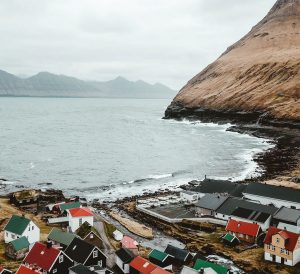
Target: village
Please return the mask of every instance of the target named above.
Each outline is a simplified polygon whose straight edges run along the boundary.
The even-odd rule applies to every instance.
[[[300,190],[279,186],[259,183],[239,184],[233,182],[208,179],[202,181],[192,182],[179,192],[168,192],[125,199],[113,205],[104,204],[78,197],[65,197],[60,191],[20,190],[0,199],[0,208],[1,212],[0,273],[33,274],[55,273],[60,274],[117,273],[166,274],[173,273],[188,274],[201,273],[210,274],[241,273],[300,273]],[[162,243],[151,247],[144,245],[141,240],[154,238],[157,231],[173,237],[184,245]]]

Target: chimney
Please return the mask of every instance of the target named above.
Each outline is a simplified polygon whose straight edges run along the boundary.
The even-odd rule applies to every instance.
[[[202,268],[199,270],[199,274],[204,274],[204,268]]]
[[[46,244],[46,245],[49,250],[52,246],[52,241],[48,240]]]

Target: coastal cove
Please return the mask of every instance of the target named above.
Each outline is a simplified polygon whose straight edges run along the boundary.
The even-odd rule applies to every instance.
[[[165,189],[172,190],[195,179],[203,179],[205,175],[214,178],[238,180],[259,176],[263,169],[253,160],[254,156],[273,147],[267,139],[226,131],[232,124],[218,124],[160,119],[169,101],[162,99],[132,99],[24,98],[4,98],[0,99],[1,124],[1,156],[0,177],[6,179],[1,188],[2,193],[24,188],[60,188],[67,194],[81,195],[91,199],[110,200]]]

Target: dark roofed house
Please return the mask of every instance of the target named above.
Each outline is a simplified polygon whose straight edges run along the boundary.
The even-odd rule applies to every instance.
[[[165,250],[164,253],[168,254],[173,257],[173,264],[176,265],[182,265],[188,263],[192,260],[193,257],[191,253],[187,250],[178,248],[174,246],[169,244]]]
[[[39,196],[39,193],[35,190],[23,190],[12,193],[10,196],[10,201],[13,205],[14,204],[19,207],[35,207],[36,209],[37,205]]]
[[[24,258],[29,250],[30,244],[28,240],[25,236],[22,237],[12,241],[5,245],[5,252],[6,256],[12,259],[16,260],[20,260]]]
[[[216,210],[228,199],[228,196],[224,196],[219,194],[207,194],[199,200],[195,205],[195,211],[197,216],[210,216],[214,217],[215,215]]]
[[[122,249],[117,250],[115,254],[115,260],[116,264],[123,273],[128,274],[130,270],[130,266],[129,265],[131,261],[135,258],[135,255],[129,250],[124,248],[120,248]]]
[[[191,190],[197,192],[200,196],[201,197],[202,197],[206,194],[211,193],[226,194],[237,197],[242,197],[242,193],[246,186],[242,184],[240,184],[225,180],[205,179],[199,183],[199,185],[189,190]]]
[[[66,255],[70,257],[73,261],[79,264],[82,264],[86,266],[93,266],[98,265],[102,267],[106,267],[106,263],[107,257],[102,252],[99,248],[81,239],[75,237],[69,245],[65,251]]]
[[[279,223],[282,223],[298,227],[300,227],[300,210],[283,207],[282,207],[273,215],[273,219],[272,222],[273,226],[278,226]]]
[[[150,261],[151,262],[163,268],[169,268],[172,264],[174,257],[164,252],[160,251],[156,249],[154,249],[149,253],[148,257]]]
[[[0,274],[12,274],[12,272],[6,269],[0,265]]]
[[[267,184],[257,183],[250,183],[243,192],[244,197],[248,199],[254,200],[267,205],[272,204],[279,208],[284,206],[296,209],[300,209],[300,189],[296,189],[280,186],[276,186]]]
[[[81,264],[78,264],[74,266],[69,269],[69,274],[97,274],[97,272],[91,270],[87,267]]]
[[[62,230],[55,228],[53,228],[49,234],[48,236],[48,240],[52,242],[54,246],[55,245],[59,246],[63,249],[61,250],[65,250],[76,236],[74,234],[62,231]]]
[[[75,233],[81,238],[85,241],[93,245],[98,247],[99,249],[103,249],[104,245],[103,246],[103,241],[100,236],[97,230],[87,222],[84,222],[76,231]]]

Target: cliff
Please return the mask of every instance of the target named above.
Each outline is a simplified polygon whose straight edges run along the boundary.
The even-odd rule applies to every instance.
[[[222,113],[233,115],[247,116],[248,120],[266,119],[280,121],[291,121],[299,127],[300,117],[300,0],[278,0],[270,11],[247,35],[230,47],[215,61],[194,77],[182,88],[166,111],[166,118],[177,118],[181,116],[197,114],[204,117],[207,112],[211,115],[217,114],[222,117]]]

